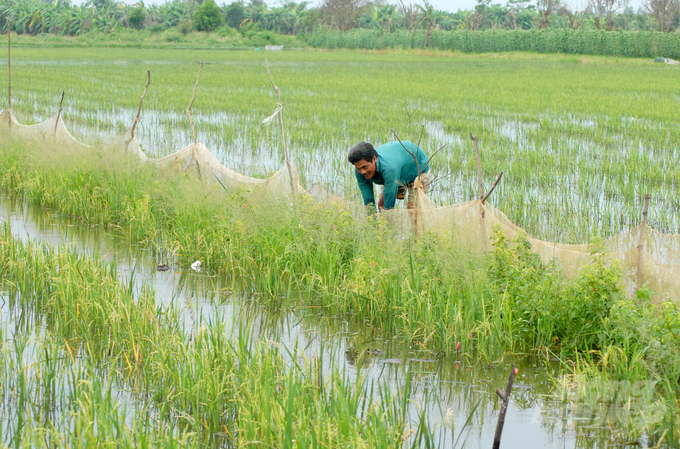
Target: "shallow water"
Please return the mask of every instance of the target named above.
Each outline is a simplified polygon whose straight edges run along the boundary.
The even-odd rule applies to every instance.
[[[372,382],[387,382],[394,392],[404,384],[406,373],[409,369],[415,382],[409,414],[415,420],[425,393],[429,395],[428,422],[437,428],[435,440],[440,447],[460,447],[487,448],[491,445],[496,425],[499,401],[494,392],[496,388],[504,389],[510,365],[509,359],[494,366],[475,365],[474,358],[442,356],[423,349],[415,350],[372,327],[360,324],[351,324],[345,319],[325,315],[319,308],[296,308],[285,310],[262,306],[257,299],[229,289],[233,286],[228,280],[204,271],[197,273],[162,254],[151,255],[145,248],[128,244],[111,230],[79,225],[50,211],[26,205],[9,198],[0,198],[0,218],[9,221],[13,233],[23,239],[43,240],[54,245],[69,244],[75,251],[116,263],[120,280],[126,283],[132,281],[137,291],[145,285],[155,288],[157,301],[166,305],[172,303],[181,309],[188,333],[214,319],[224,320],[227,329],[238,331],[239,322],[247,318],[252,324],[253,336],[287,348],[293,357],[311,357],[324,350],[324,372],[329,372],[330,363],[335,363],[353,380],[360,374]],[[555,389],[551,377],[559,377],[558,365],[533,359],[519,360],[520,371],[514,386],[503,432],[503,448],[556,448],[601,447],[616,443],[617,426],[640,415],[636,403],[641,397],[632,397],[627,407],[601,405],[593,408],[575,401],[573,388],[567,388],[563,399]],[[11,339],[22,318],[20,311],[10,309],[7,301],[3,301],[1,321],[6,341]],[[173,266],[172,271],[158,272],[155,265],[161,262]],[[636,391],[631,387],[615,385],[609,387],[617,391]],[[465,427],[465,421],[478,403],[469,426]],[[649,444],[643,436],[637,442],[643,448]],[[130,395],[120,395],[121,402],[132,401]]]

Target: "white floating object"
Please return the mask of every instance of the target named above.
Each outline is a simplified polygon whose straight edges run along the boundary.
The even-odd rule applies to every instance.
[[[284,47],[283,45],[266,45],[265,48],[266,51],[282,51]]]
[[[202,267],[201,261],[198,260],[191,264],[191,268],[195,271],[200,272]]]

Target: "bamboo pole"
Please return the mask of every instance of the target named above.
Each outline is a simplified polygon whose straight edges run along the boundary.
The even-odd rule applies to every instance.
[[[190,113],[196,94],[197,88],[202,70],[203,64],[201,61],[199,68],[198,74],[194,89],[191,101],[186,110],[193,136],[194,140],[194,144],[197,144],[197,137],[195,129],[192,121],[191,112]],[[150,72],[149,74],[149,83],[150,81]],[[141,108],[141,101],[140,106]]]
[[[502,399],[502,403],[495,433],[493,445],[493,449],[499,449],[506,414],[508,406],[514,378],[517,373],[514,365],[512,365],[510,374],[506,388],[504,393],[500,389],[496,389],[496,394]]]
[[[292,190],[293,194],[296,194],[295,186],[294,184],[292,168],[288,152],[283,121],[282,114],[282,105],[279,88],[275,85],[271,76],[269,69],[268,63],[265,57],[265,63],[267,72],[273,89],[277,97],[278,104],[277,105],[277,114],[281,132],[285,160],[289,174],[291,190]]]
[[[476,160],[478,179],[478,183],[479,199],[481,200],[484,196],[484,190],[482,176],[482,172],[480,156],[478,145],[477,137],[470,133],[470,137],[473,142]]]
[[[59,109],[57,117],[55,124],[54,133],[53,133],[56,138],[56,136],[58,125],[61,117],[63,106],[63,102],[65,93],[63,90],[62,92]]]
[[[638,251],[637,274],[637,289],[641,288],[644,282],[644,256],[645,238],[647,223],[648,210],[650,199],[651,198],[650,194],[646,194],[644,198],[644,203],[642,217],[642,222],[640,227],[640,231],[638,245],[637,247]]]
[[[138,109],[135,120],[131,129],[131,133],[132,137],[134,137],[136,128],[141,112],[143,101],[146,95],[151,81],[150,76],[150,70],[147,70],[148,79],[147,80],[144,91],[140,99],[140,103],[139,104]]]
[[[130,139],[125,142],[125,149],[127,149],[130,143],[134,138],[136,129],[141,112],[143,101],[146,95],[151,81],[150,76],[150,70],[147,70],[148,79],[143,93],[141,97],[136,117],[132,126],[130,135]],[[196,137],[194,131],[194,139],[196,144]],[[191,124],[191,117],[189,117],[190,122]],[[192,99],[192,105],[193,103],[193,97]],[[193,130],[193,124],[192,126],[192,132]],[[195,90],[194,95],[195,97]],[[200,77],[200,71],[199,74]]]

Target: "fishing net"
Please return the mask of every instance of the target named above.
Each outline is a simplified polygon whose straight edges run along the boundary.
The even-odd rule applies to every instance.
[[[263,192],[279,195],[284,195],[292,192],[289,172],[286,163],[270,177],[265,179],[248,177],[229,169],[219,162],[203,144],[197,143],[188,146],[174,153],[159,159],[147,157],[142,149],[136,136],[131,128],[105,147],[135,154],[143,161],[153,162],[165,167],[185,172],[194,172],[200,179],[210,182],[217,182],[227,189],[259,190]],[[23,125],[18,123],[11,110],[7,109],[0,114],[0,133],[30,140],[39,139],[52,139],[63,145],[84,148],[92,148],[88,145],[80,142],[71,135],[65,126],[60,116],[54,116],[41,123],[30,125]],[[295,168],[291,167],[291,172],[293,176],[293,185],[296,193],[301,193],[305,190],[300,186],[300,176]]]
[[[85,148],[90,146],[80,142],[72,136],[66,127],[60,115],[52,117],[43,122],[32,125],[25,125],[18,123],[11,109],[7,109],[0,114],[0,132],[14,135],[29,139],[41,138],[46,139],[48,138],[55,139],[58,143]]]
[[[275,174],[268,178],[264,179],[248,177],[229,169],[219,162],[203,144],[196,143],[168,156],[155,160],[160,166],[170,167],[183,172],[194,172],[201,179],[211,180],[215,179],[228,190],[235,189],[258,190],[279,195],[292,192],[288,168],[285,163]],[[296,193],[301,193],[305,190],[300,186],[298,171],[291,167],[293,175],[293,185]]]
[[[623,270],[623,287],[631,295],[644,283],[655,293],[655,300],[671,299],[677,302],[680,298],[680,235],[671,235],[658,232],[645,223],[595,244],[564,244],[540,240],[527,235],[526,231],[510,221],[505,214],[492,206],[477,200],[462,204],[442,207],[432,202],[419,188],[416,211],[392,210],[386,214],[390,219],[399,223],[399,228],[409,228],[418,233],[434,233],[454,239],[461,248],[477,253],[486,253],[492,249],[492,231],[498,226],[511,241],[521,233],[530,242],[532,252],[538,254],[544,263],[556,263],[566,277],[574,278],[600,254],[608,261],[619,260]]]
[[[416,210],[395,209],[384,213],[385,218],[390,221],[398,232],[423,234],[428,233],[454,239],[463,249],[482,254],[492,250],[491,238],[494,228],[499,227],[510,240],[523,233],[531,245],[532,252],[538,254],[543,262],[557,264],[565,276],[574,278],[601,253],[608,261],[619,260],[623,269],[623,287],[632,295],[644,282],[656,293],[655,300],[671,299],[680,302],[680,236],[661,233],[645,224],[632,228],[596,244],[571,245],[544,241],[528,236],[524,230],[512,222],[499,210],[478,200],[456,205],[442,207],[431,201],[416,182]],[[216,159],[204,144],[194,143],[168,156],[158,159],[146,157],[133,131],[129,129],[110,144],[110,148],[135,154],[143,161],[152,162],[171,170],[194,173],[199,179],[220,184],[228,190],[237,189],[260,192],[279,196],[291,194],[291,178],[286,163],[271,177],[264,179],[248,177],[227,168]],[[67,130],[60,116],[56,116],[36,125],[20,125],[10,109],[0,114],[0,134],[16,135],[26,139],[54,139],[60,143],[85,148],[89,146],[76,140]],[[338,203],[355,214],[363,213],[366,209],[316,186],[307,191],[300,185],[299,173],[291,166],[294,193],[308,195],[317,201]]]

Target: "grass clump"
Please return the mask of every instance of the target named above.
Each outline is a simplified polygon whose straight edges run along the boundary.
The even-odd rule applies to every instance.
[[[489,278],[505,306],[502,311],[511,340],[523,342],[527,347],[542,348],[548,353],[559,355],[568,373],[555,379],[564,401],[592,408],[594,417],[603,424],[615,419],[624,425],[627,438],[639,438],[642,431],[657,441],[675,441],[680,433],[679,406],[676,398],[680,395],[680,307],[675,302],[665,301],[658,305],[653,304],[648,289],[642,287],[635,298],[627,298],[618,285],[622,269],[618,263],[605,264],[604,254],[598,254],[573,282],[564,282],[556,266],[542,264],[538,256],[530,252],[530,245],[525,235],[519,234],[511,243],[499,229],[494,232],[494,248],[488,266]],[[633,400],[647,411],[639,415],[630,412],[630,404]],[[624,410],[629,409],[625,419],[615,415],[614,410]]]

